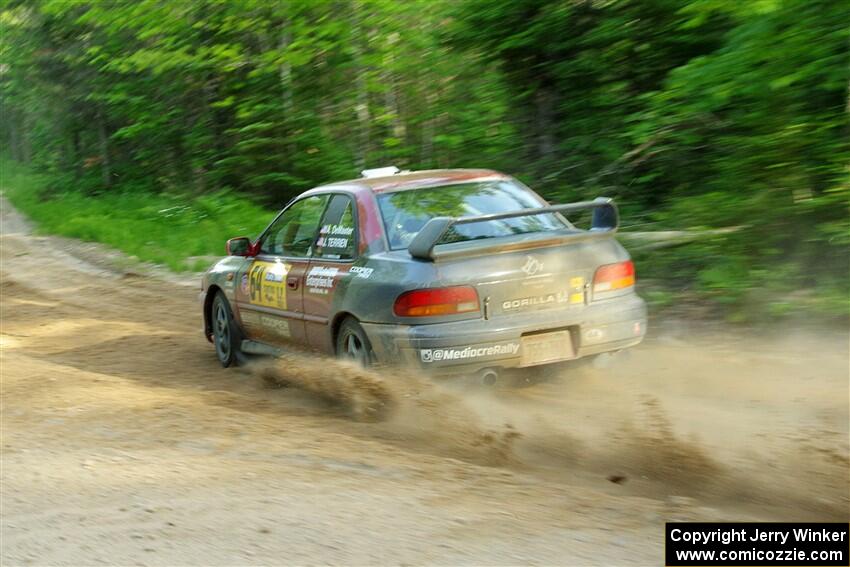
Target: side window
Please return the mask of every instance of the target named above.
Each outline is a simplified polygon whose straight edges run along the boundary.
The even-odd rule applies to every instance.
[[[346,195],[336,194],[332,198],[325,214],[322,220],[314,256],[332,260],[336,259],[347,260],[354,258],[356,249],[356,230],[352,199]]]
[[[273,224],[263,238],[260,247],[260,252],[264,254],[277,255],[292,257],[305,257],[310,256],[312,247],[319,225],[320,218],[328,201],[329,195],[319,195],[300,200],[289,207]]]

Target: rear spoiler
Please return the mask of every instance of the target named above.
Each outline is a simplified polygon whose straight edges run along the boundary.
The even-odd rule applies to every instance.
[[[616,232],[619,222],[618,209],[611,198],[598,197],[592,201],[587,201],[500,213],[466,217],[434,217],[425,224],[408,246],[408,250],[412,257],[419,259],[432,261],[436,259],[434,248],[452,226],[551,213],[567,213],[592,209],[592,221],[590,231],[582,231],[565,235],[564,239],[586,239],[590,237],[607,235]]]

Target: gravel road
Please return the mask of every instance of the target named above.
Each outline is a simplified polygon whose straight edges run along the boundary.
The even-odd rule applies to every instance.
[[[276,388],[261,376],[268,368],[221,369],[201,332],[197,278],[166,277],[128,266],[115,251],[71,240],[31,235],[29,225],[4,201],[2,205],[1,279],[2,469],[0,556],[3,565],[253,565],[257,564],[662,565],[663,523],[668,520],[848,520],[848,339],[837,331],[776,332],[774,337],[755,337],[741,330],[699,335],[679,325],[657,333],[626,357],[614,357],[606,369],[573,364],[543,382],[487,388],[433,381],[392,371],[359,373],[326,360],[304,358],[271,370],[292,378],[292,387]],[[387,413],[378,421],[355,421],[357,401],[372,394],[386,401]]]

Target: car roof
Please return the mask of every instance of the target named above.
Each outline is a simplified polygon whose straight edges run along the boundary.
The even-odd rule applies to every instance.
[[[319,187],[315,189],[326,189],[343,186],[357,186],[371,191],[375,193],[387,193],[432,186],[501,179],[510,179],[507,175],[496,171],[484,169],[435,169],[428,170],[405,172],[387,176],[370,178],[366,177],[344,181],[336,182]]]

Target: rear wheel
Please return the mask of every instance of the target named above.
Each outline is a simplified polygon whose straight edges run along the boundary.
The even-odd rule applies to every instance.
[[[373,362],[374,356],[370,342],[365,332],[356,320],[352,318],[346,318],[340,326],[337,334],[336,345],[336,351],[337,357],[343,360],[351,360],[363,367],[369,367]]]
[[[237,363],[239,355],[239,340],[240,334],[234,320],[228,301],[222,292],[218,291],[213,301],[212,307],[211,318],[214,342],[217,356],[223,367],[228,367]]]

